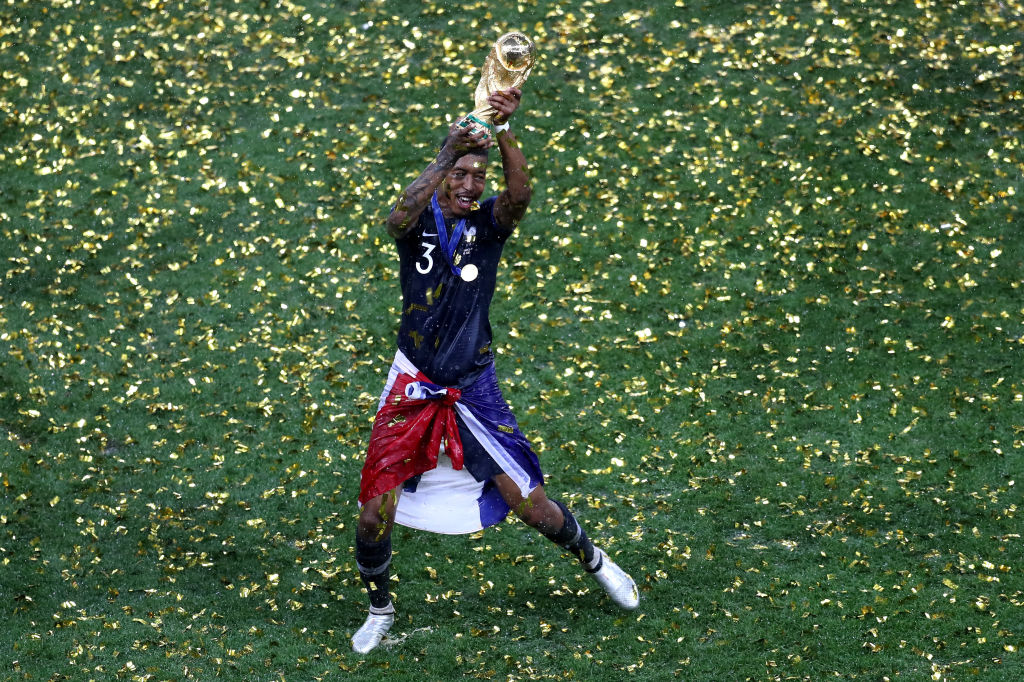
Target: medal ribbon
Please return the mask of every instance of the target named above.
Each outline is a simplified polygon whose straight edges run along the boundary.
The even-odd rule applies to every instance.
[[[461,268],[456,267],[453,260],[455,251],[463,233],[466,225],[465,217],[457,222],[450,240],[448,236],[444,218],[438,202],[436,192],[432,195],[431,203],[435,224],[441,249],[444,254],[452,272],[457,276],[461,276]]]

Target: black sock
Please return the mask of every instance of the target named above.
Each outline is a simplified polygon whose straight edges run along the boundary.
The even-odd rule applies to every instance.
[[[545,536],[553,542],[576,555],[580,562],[589,569],[590,565],[594,563],[595,555],[595,547],[570,510],[560,501],[552,500],[562,511],[564,519],[563,528],[553,534]]]
[[[369,596],[371,606],[377,609],[383,609],[391,603],[390,590],[390,574],[389,570],[392,553],[390,537],[378,542],[370,542],[364,541],[356,537],[356,561],[361,578]]]

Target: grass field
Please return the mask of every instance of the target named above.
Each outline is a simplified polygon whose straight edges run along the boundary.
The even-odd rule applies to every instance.
[[[1018,0],[952,3],[920,0],[713,3],[690,0],[483,3],[93,0],[0,3],[0,563],[0,680],[432,680],[458,678],[506,680],[1011,680],[1024,678],[1024,590],[1020,476],[1024,451],[1024,213],[1024,5]],[[492,313],[502,385],[549,473],[549,494],[570,503],[593,537],[639,580],[643,602],[635,613],[618,613],[566,556],[518,522],[461,538],[396,531],[397,623],[387,644],[364,658],[351,653],[348,639],[366,613],[352,550],[359,472],[375,403],[393,352],[399,305],[395,251],[381,225],[391,199],[430,159],[451,118],[467,111],[488,46],[507,29],[530,33],[541,52],[514,125],[530,161],[536,188],[529,215],[508,246]]]

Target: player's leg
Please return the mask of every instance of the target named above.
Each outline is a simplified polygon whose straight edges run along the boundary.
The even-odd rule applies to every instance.
[[[635,583],[630,576],[613,562],[604,551],[595,547],[570,510],[559,501],[548,498],[542,486],[538,486],[525,499],[514,481],[506,474],[499,474],[494,481],[506,502],[516,515],[528,525],[535,528],[551,541],[577,556],[586,571],[592,575],[618,606],[627,609],[635,609],[639,602],[639,595]]]
[[[377,647],[393,623],[395,610],[390,595],[391,532],[393,528],[400,487],[369,500],[361,509],[356,535],[356,561],[361,578],[369,596],[370,606],[369,616],[361,628],[352,636],[352,648],[359,653],[366,653]]]

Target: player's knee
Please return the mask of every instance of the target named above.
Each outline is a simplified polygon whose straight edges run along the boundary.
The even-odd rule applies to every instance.
[[[394,505],[387,504],[385,500],[378,498],[369,502],[361,508],[358,523],[358,534],[362,539],[375,542],[384,539],[390,532],[393,523]]]
[[[526,503],[518,506],[514,510],[518,518],[531,527],[536,527],[543,522],[543,517],[535,507]]]
[[[537,503],[537,501],[525,500],[523,504],[517,506],[515,509],[517,516],[526,524],[544,533],[550,532],[557,529],[557,525],[555,517],[558,514],[557,509],[552,509],[553,505],[545,498],[541,503]]]
[[[358,527],[358,534],[360,538],[369,541],[379,541],[387,533],[386,528],[387,524],[381,519],[379,515],[366,513],[361,513],[359,518]]]

